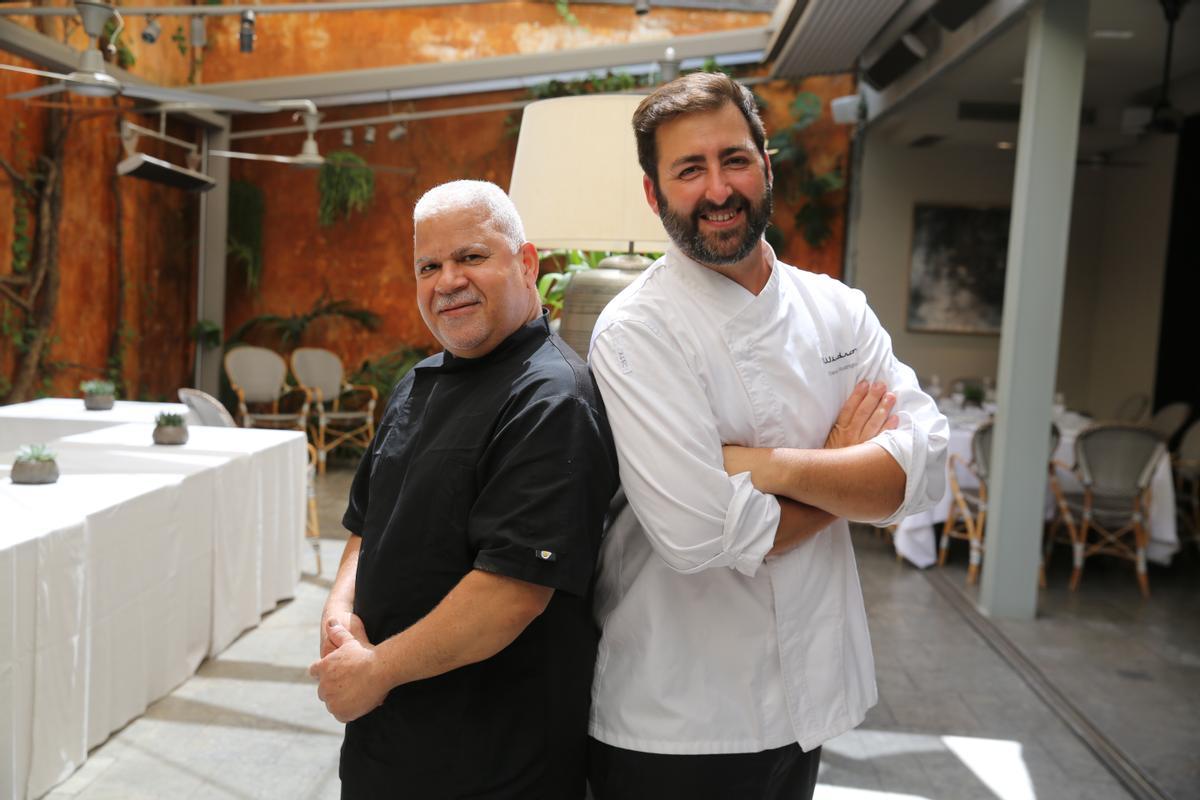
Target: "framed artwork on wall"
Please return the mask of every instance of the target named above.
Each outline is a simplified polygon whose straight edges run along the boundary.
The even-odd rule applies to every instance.
[[[1010,211],[1007,207],[973,207],[917,203],[914,208],[907,328],[915,332],[1000,334],[1006,264]]]

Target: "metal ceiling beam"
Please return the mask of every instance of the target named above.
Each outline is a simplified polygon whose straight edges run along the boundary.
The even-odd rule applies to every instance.
[[[760,26],[733,31],[678,37],[647,42],[546,53],[515,55],[448,63],[434,63],[207,84],[192,89],[236,98],[261,101],[303,97],[307,98],[409,89],[517,77],[562,73],[580,70],[598,70],[662,60],[666,47],[674,47],[678,60],[764,50],[770,34],[770,27]]]
[[[867,104],[867,125],[874,124],[933,84],[936,78],[946,73],[985,46],[1022,19],[1033,0],[993,0],[956,31],[943,31],[936,49],[879,93],[864,83],[861,88]],[[895,40],[885,40],[882,36],[872,46],[876,49]]]
[[[50,70],[68,73],[79,68],[79,52],[39,32],[0,18],[0,49],[11,53]],[[207,128],[226,128],[230,124],[227,117],[210,110],[190,108],[169,110],[172,115]],[[104,70],[123,84],[151,86],[157,85],[113,65],[107,63]]]

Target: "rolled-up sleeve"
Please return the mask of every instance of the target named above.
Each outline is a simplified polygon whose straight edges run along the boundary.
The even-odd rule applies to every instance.
[[[595,334],[588,359],[605,403],[616,446],[623,488],[655,552],[674,570],[686,574],[723,566],[753,577],[772,546],[781,514],[777,499],[754,489],[748,473],[732,477],[725,472],[718,427],[703,388],[682,352],[666,337],[645,322],[617,320]]]
[[[894,458],[907,476],[903,502],[892,515],[871,523],[881,527],[893,524],[905,517],[929,509],[942,498],[946,483],[946,463],[949,429],[947,419],[938,411],[935,401],[921,389],[915,372],[896,358],[892,350],[890,337],[881,325],[860,291],[854,290],[859,306],[859,350],[863,355],[860,380],[883,381],[897,398],[893,413],[899,418],[899,427],[881,433],[869,441],[882,448]]]

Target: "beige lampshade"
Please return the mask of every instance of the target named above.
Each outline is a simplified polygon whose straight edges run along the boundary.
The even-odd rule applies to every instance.
[[[568,248],[587,250],[629,251],[631,241],[635,252],[665,251],[669,240],[657,216],[648,207],[642,187],[642,171],[638,163],[631,119],[642,95],[587,95],[538,101],[525,107],[509,193],[521,216],[528,239],[541,249]]]

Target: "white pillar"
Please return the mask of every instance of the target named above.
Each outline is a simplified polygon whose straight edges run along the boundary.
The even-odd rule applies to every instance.
[[[226,285],[227,239],[229,184],[229,159],[207,156],[208,149],[229,149],[230,122],[225,118],[225,127],[207,130],[206,136],[204,171],[216,181],[216,186],[201,196],[200,235],[197,304],[198,319],[215,322],[225,336],[224,316]],[[214,396],[218,396],[222,359],[222,347],[208,348],[198,346],[194,379],[196,387]]]
[[[1009,241],[998,377],[998,408],[990,485],[985,554],[980,595],[981,610],[990,617],[1030,619],[1036,614],[1037,575],[1042,537],[1052,399],[1055,385],[1087,38],[1088,0],[1046,0],[1030,12]]]

